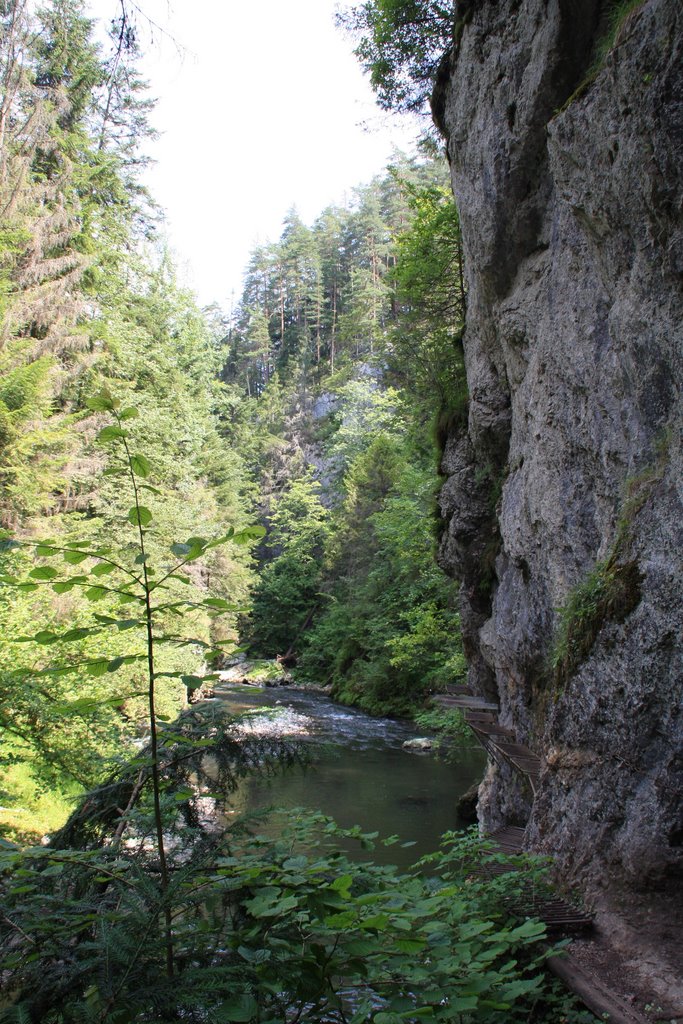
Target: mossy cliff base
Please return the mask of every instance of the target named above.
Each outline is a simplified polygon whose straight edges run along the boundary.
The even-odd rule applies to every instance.
[[[683,531],[681,435],[683,218],[683,8],[678,0],[650,0],[607,15],[596,0],[482,0],[474,6],[435,92],[434,113],[446,137],[465,244],[469,302],[464,342],[470,399],[468,428],[450,432],[444,454],[442,565],[463,582],[462,619],[473,690],[499,700],[502,722],[543,758],[540,787],[536,800],[505,770],[491,768],[480,793],[479,813],[487,827],[529,819],[528,844],[554,854],[564,876],[635,890],[675,884],[683,856],[681,725],[683,586]]]

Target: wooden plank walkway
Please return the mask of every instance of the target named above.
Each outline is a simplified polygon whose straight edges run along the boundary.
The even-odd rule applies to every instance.
[[[593,929],[593,917],[552,892],[537,891],[529,886],[523,892],[518,902],[513,905],[513,909],[524,916],[537,917],[545,923],[549,935],[582,933]],[[506,826],[491,833],[488,837],[494,845],[494,850],[509,856],[524,854],[523,843],[525,830],[520,827]],[[511,866],[504,863],[495,866],[494,874],[501,874],[511,870]]]
[[[528,783],[534,796],[538,790],[541,766],[540,757],[525,745],[517,742],[513,730],[500,724],[498,720],[499,709],[498,704],[473,695],[467,686],[449,686],[447,693],[435,697],[434,702],[445,708],[455,707],[463,710],[465,720],[489,756],[498,763],[506,763]],[[535,891],[528,887],[515,907],[516,912],[529,916],[537,917],[545,923],[550,934],[583,932],[593,927],[592,917],[553,893]],[[495,850],[511,857],[523,853],[524,828],[508,825],[490,835]],[[516,869],[502,861],[485,867],[489,874],[502,874]]]
[[[466,723],[492,759],[509,765],[529,784],[534,798],[539,788],[541,758],[525,745],[519,743],[512,729],[499,724],[499,708],[496,703],[474,696],[466,686],[448,686],[447,693],[433,698],[442,707],[456,707],[463,710]],[[647,1024],[642,1015],[597,977],[594,972],[590,973],[573,957],[570,946],[562,955],[549,957],[547,967],[575,993],[588,1009],[598,1017],[608,1017],[613,1024]],[[511,907],[515,913],[539,918],[545,923],[549,936],[555,939],[564,936],[587,938],[594,925],[592,916],[549,890],[539,891],[529,885]],[[525,828],[506,824],[489,835],[494,851],[504,855],[498,863],[482,865],[482,872],[494,876],[516,870],[515,866],[505,860],[524,853]]]
[[[535,797],[539,785],[541,762],[539,757],[526,746],[515,741],[514,732],[498,724],[497,717],[499,710],[498,704],[473,695],[466,686],[451,686],[446,694],[439,695],[433,698],[436,703],[445,708],[457,708],[463,710],[466,721],[493,760],[506,763],[526,779]]]

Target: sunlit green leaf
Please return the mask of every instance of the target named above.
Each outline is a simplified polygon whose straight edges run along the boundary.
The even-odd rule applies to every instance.
[[[93,660],[86,663],[85,668],[88,674],[95,677],[102,676],[108,672],[109,659],[102,658],[100,659]]]
[[[28,575],[31,579],[46,580],[51,580],[58,576],[59,574],[58,570],[51,566],[40,566],[30,571]]]
[[[39,644],[53,644],[58,638],[54,632],[45,630],[41,630],[32,637],[30,639]]]
[[[85,405],[90,409],[94,411],[114,411],[120,405],[120,401],[114,398],[108,388],[103,388],[96,394],[86,400]]]
[[[119,414],[119,418],[122,420],[126,420],[136,418],[139,416],[139,410],[135,407],[125,407]]]
[[[128,436],[126,432],[116,425],[108,425],[98,432],[96,439],[99,442],[108,442],[114,440],[125,438]]]
[[[232,539],[234,543],[242,546],[248,544],[265,536],[266,530],[263,526],[255,525],[243,529],[235,533]]]
[[[64,552],[63,555],[64,560],[69,564],[75,565],[82,562],[89,557],[90,557],[88,553],[75,549]]]
[[[128,519],[131,524],[138,525],[144,527],[150,524],[153,518],[151,511],[147,507],[140,505],[134,506],[128,511]]]
[[[149,462],[145,456],[140,454],[131,455],[130,464],[132,470],[135,475],[144,478],[148,477],[150,472],[150,466]]]
[[[56,594],[61,594],[66,593],[73,589],[76,584],[73,580],[63,581],[54,583],[51,588]]]
[[[201,603],[204,607],[224,611],[232,611],[236,610],[236,606],[221,598],[206,598]]]
[[[40,557],[50,557],[59,553],[58,549],[46,542],[42,542],[36,546],[36,555]]]
[[[91,570],[91,575],[100,576],[106,575],[114,571],[116,567],[108,562],[98,562]]]

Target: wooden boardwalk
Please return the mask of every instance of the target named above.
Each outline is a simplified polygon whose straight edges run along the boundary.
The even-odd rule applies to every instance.
[[[497,704],[475,696],[465,686],[452,686],[446,694],[435,696],[434,701],[444,708],[460,708],[464,713],[465,720],[491,758],[498,763],[506,763],[526,779],[535,797],[538,790],[541,764],[540,757],[524,745],[517,742],[512,731],[498,723],[499,708]]]
[[[476,696],[465,686],[451,686],[445,694],[434,697],[435,702],[444,707],[457,707],[463,711],[465,720],[491,759],[500,764],[507,764],[527,783],[534,798],[540,788],[541,758],[526,745],[519,743],[513,731],[499,722],[498,704]],[[612,1024],[647,1024],[647,1020],[594,972],[587,969],[573,956],[571,946],[561,954],[548,957],[547,967],[573,991],[589,1010],[599,1018],[609,1019]],[[549,889],[539,890],[529,885],[509,908],[519,915],[536,917],[545,923],[550,938],[556,939],[562,936],[593,938],[587,935],[594,927],[593,917]],[[506,824],[489,835],[494,850],[504,856],[498,864],[482,866],[482,873],[497,875],[515,869],[514,861],[506,863],[505,857],[511,858],[524,853],[525,828]]]
[[[446,694],[435,696],[434,701],[442,707],[462,709],[466,722],[491,759],[500,764],[507,764],[528,784],[534,797],[538,793],[541,765],[541,758],[525,745],[518,742],[512,730],[500,724],[498,720],[499,708],[497,704],[476,696],[465,686],[450,686]],[[593,928],[592,917],[565,900],[551,893],[541,893],[527,889],[514,909],[527,916],[537,917],[545,923],[549,933],[560,934],[584,932]],[[495,850],[510,856],[522,854],[525,829],[510,825],[499,829],[490,835]],[[511,869],[503,862],[494,868],[488,868],[498,874]]]

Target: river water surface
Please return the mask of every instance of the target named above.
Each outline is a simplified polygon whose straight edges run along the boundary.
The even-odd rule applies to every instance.
[[[331,816],[343,827],[360,825],[365,832],[378,831],[384,837],[397,834],[403,842],[415,843],[410,848],[377,846],[372,859],[406,866],[423,854],[435,850],[444,831],[468,827],[457,817],[456,804],[459,797],[483,775],[486,757],[479,746],[467,740],[449,753],[448,762],[430,753],[416,753],[403,748],[404,742],[421,734],[409,723],[372,717],[356,709],[338,705],[322,694],[285,687],[265,689],[237,684],[221,686],[216,695],[232,713],[244,713],[244,727],[302,740],[313,760],[309,767],[291,769],[270,779],[251,778],[244,783],[237,802],[241,810],[305,807]]]

